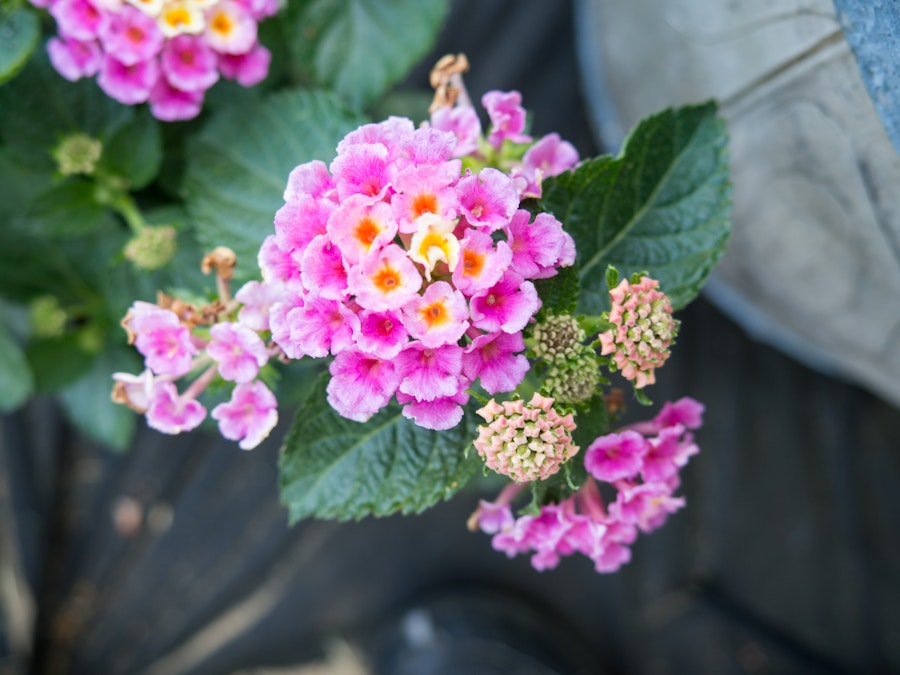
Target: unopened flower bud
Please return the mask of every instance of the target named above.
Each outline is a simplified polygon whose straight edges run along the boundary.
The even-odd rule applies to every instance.
[[[126,244],[124,251],[125,257],[132,261],[136,266],[146,270],[153,270],[164,266],[173,258],[177,250],[176,231],[172,226],[166,225],[159,226],[146,226]]]
[[[561,364],[579,356],[582,352],[583,345],[586,335],[576,319],[570,315],[556,315],[548,317],[536,325],[533,332],[533,339],[535,343],[533,350],[536,356],[552,364]]]
[[[32,331],[35,337],[44,338],[57,337],[63,335],[67,319],[67,315],[56,297],[48,295],[39,297],[31,302],[29,308],[29,317]]]
[[[550,367],[543,384],[559,403],[572,405],[587,401],[594,395],[600,380],[600,375],[595,354],[588,348],[584,348],[581,354],[570,360]]]
[[[623,279],[610,293],[612,308],[604,316],[614,327],[598,335],[602,345],[601,355],[611,355],[610,369],[619,369],[625,378],[634,381],[636,388],[655,383],[655,369],[661,366],[669,357],[671,345],[677,335],[679,322],[673,318],[671,304],[667,296],[658,289],[659,281],[642,276],[639,281],[633,284]]]
[[[522,483],[547,478],[557,472],[562,464],[576,454],[580,448],[572,442],[571,432],[576,427],[572,415],[560,416],[553,407],[554,399],[536,393],[528,403],[522,400],[508,401],[499,404],[493,399],[477,412],[489,423],[479,427],[479,436],[474,442],[474,446],[489,468]]]
[[[66,176],[80,174],[92,176],[102,153],[102,143],[98,140],[80,132],[66,137],[56,146],[52,153],[60,173]]]

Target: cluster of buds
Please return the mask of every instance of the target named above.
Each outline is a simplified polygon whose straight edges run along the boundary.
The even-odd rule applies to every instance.
[[[689,397],[667,404],[655,418],[596,439],[585,452],[584,461],[589,477],[576,493],[558,504],[542,505],[538,512],[515,517],[510,505],[522,486],[513,484],[504,489],[494,502],[482,501],[469,523],[471,529],[479,529],[492,536],[492,546],[511,557],[531,552],[531,565],[539,571],[554,568],[562,557],[578,552],[592,559],[597,571],[602,573],[616,571],[631,558],[630,546],[641,532],[648,533],[663,525],[668,515],[684,506],[684,498],[673,496],[680,483],[678,472],[698,450],[688,429],[697,429],[701,424],[703,406]],[[605,501],[600,486],[616,496]]]
[[[544,213],[533,217],[519,206],[521,196],[512,177],[493,167],[463,171],[459,135],[430,125],[416,128],[411,120],[393,117],[381,123],[365,125],[344,137],[330,166],[315,160],[293,169],[284,194],[285,203],[275,216],[275,233],[265,240],[258,255],[264,281],[253,288],[260,300],[248,299],[246,305],[267,315],[272,338],[289,359],[334,355],[327,392],[330,404],[344,417],[364,422],[396,396],[405,416],[430,429],[450,429],[460,421],[470,385],[476,381],[490,394],[515,390],[528,370],[522,331],[541,306],[533,280],[550,277],[575,260],[574,242],[554,216]],[[491,134],[522,139],[511,121]]]
[[[114,373],[113,400],[146,415],[148,426],[164,433],[175,434],[195,429],[207,417],[207,410],[197,397],[217,378],[233,385],[230,400],[216,406],[211,413],[224,437],[238,442],[242,449],[251,449],[265,439],[277,422],[277,405],[274,395],[258,377],[260,370],[277,351],[265,343],[258,332],[240,320],[232,321],[238,303],[229,298],[228,283],[235,261],[234,254],[226,249],[219,249],[204,260],[205,266],[216,269],[221,299],[200,308],[161,294],[156,304],[138,301],[133,304],[121,324],[128,334],[129,340],[144,357],[145,370],[138,375]],[[189,374],[196,377],[183,391],[179,392],[176,382]]]
[[[553,407],[554,399],[535,393],[528,403],[520,399],[498,403],[493,400],[476,412],[488,423],[480,427],[474,446],[489,468],[520,483],[546,479],[557,472],[563,463],[575,455],[579,449],[572,441],[571,433],[576,427],[571,413],[562,417]]]
[[[576,318],[570,315],[550,315],[534,325],[530,341],[532,354],[546,363],[548,367],[544,379],[543,385],[560,404],[570,405],[583,403],[592,397],[601,381],[596,354],[591,346],[584,344],[586,333]]]
[[[267,77],[271,54],[257,41],[257,23],[276,12],[278,0],[30,0],[35,6],[47,8],[56,21],[58,35],[49,40],[47,47],[52,64],[63,77],[72,81],[96,75],[98,84],[107,95],[124,104],[132,105],[149,102],[152,115],[167,121],[193,118],[200,112],[205,92],[222,76],[249,88]]]
[[[611,309],[602,316],[613,325],[610,329],[600,334],[601,354],[611,356],[610,369],[620,370],[623,377],[634,382],[635,388],[642,388],[655,382],[655,369],[661,366],[669,357],[671,344],[677,335],[679,322],[672,317],[673,309],[667,296],[658,289],[659,281],[643,276],[638,279],[624,279],[610,289]]]

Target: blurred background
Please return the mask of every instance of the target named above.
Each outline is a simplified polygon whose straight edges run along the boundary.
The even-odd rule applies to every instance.
[[[683,332],[651,395],[657,403],[687,395],[706,403],[705,426],[696,434],[701,451],[683,474],[687,507],[635,545],[633,561],[617,574],[600,576],[586,559],[565,559],[555,571],[536,573],[524,557],[510,560],[492,550],[488,536],[466,531],[465,519],[495,488],[480,482],[423,515],[343,523],[305,521],[290,529],[277,495],[277,454],[285,423],[253,453],[200,433],[169,438],[142,428],[128,453],[114,454],[79,435],[49,399],[38,398],[0,423],[0,675],[281,673],[286,674],[604,673],[900,673],[900,422],[897,380],[898,273],[897,156],[842,31],[854,16],[828,2],[670,3],[541,0],[455,0],[433,51],[400,87],[411,104],[428,99],[427,72],[441,54],[465,52],[473,66],[465,81],[475,101],[488,89],[520,89],[536,135],[557,131],[585,156],[617,151],[625,132],[641,116],[664,106],[718,97],[732,137],[735,230],[729,251],[707,294],[680,313]]]

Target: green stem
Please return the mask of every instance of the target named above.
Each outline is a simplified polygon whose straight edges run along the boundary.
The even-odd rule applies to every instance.
[[[123,218],[128,226],[135,234],[139,234],[145,228],[146,224],[140,211],[131,196],[126,193],[122,193],[110,204]]]

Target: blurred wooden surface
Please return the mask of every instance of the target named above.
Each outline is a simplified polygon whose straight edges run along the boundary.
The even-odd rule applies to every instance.
[[[351,645],[365,664],[373,665],[385,631],[402,624],[409,608],[429,607],[434,598],[489,597],[524,604],[564,636],[591,665],[572,672],[625,674],[858,673],[900,672],[900,416],[897,409],[861,389],[811,371],[772,349],[754,342],[703,299],[682,312],[683,335],[651,394],[657,403],[687,394],[707,403],[706,425],[697,435],[702,451],[688,466],[682,491],[689,504],[662,529],[635,545],[633,562],[616,575],[598,576],[586,559],[567,559],[553,572],[536,574],[524,558],[509,560],[491,549],[488,537],[465,530],[465,520],[482,494],[470,490],[420,516],[342,524],[308,521],[290,529],[277,499],[276,463],[280,432],[252,453],[200,434],[168,437],[143,429],[129,454],[116,457],[76,436],[46,400],[0,422],[0,675],[218,675],[321,662],[339,644]],[[475,96],[490,88],[521,88],[539,134],[558,129],[585,153],[593,151],[578,89],[568,3],[525,2],[509,4],[458,1],[435,53],[467,51],[474,66],[467,81]]]

